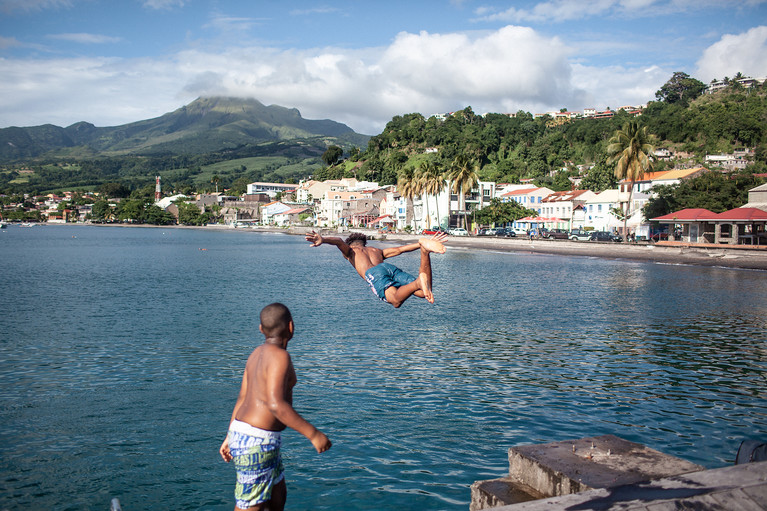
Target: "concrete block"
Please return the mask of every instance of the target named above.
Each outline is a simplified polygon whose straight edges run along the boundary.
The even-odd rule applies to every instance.
[[[508,477],[483,481],[478,481],[472,484],[471,489],[471,496],[470,511],[478,511],[484,509],[534,500],[546,498],[546,496],[523,484],[515,481]]]
[[[598,488],[606,488],[630,484],[703,470],[703,467],[612,435],[601,436],[536,445],[518,446],[509,449],[510,478],[531,487],[536,491],[548,497],[570,494]]]

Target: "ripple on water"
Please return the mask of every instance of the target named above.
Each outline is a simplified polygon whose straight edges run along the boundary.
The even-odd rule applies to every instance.
[[[96,509],[107,505],[114,495],[131,511],[164,507],[170,493],[179,507],[231,510],[234,474],[218,455],[248,353],[259,342],[258,313],[265,304],[281,300],[293,310],[297,333],[290,346],[299,381],[294,393],[297,410],[330,435],[334,448],[319,456],[302,436],[286,430],[284,450],[290,505],[300,509],[396,509],[467,509],[470,483],[506,473],[508,447],[611,433],[709,467],[731,464],[740,441],[767,435],[767,304],[767,276],[762,273],[554,256],[456,251],[434,258],[436,305],[412,298],[399,311],[379,302],[333,247],[309,248],[300,237],[186,230],[77,228],[76,245],[67,227],[44,229],[9,229],[0,250],[7,267],[0,297],[15,306],[0,328],[0,508]],[[405,254],[396,262],[409,272],[418,268],[418,254]]]

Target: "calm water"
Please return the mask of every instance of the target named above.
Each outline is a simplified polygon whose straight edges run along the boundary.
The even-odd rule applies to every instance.
[[[731,464],[742,439],[767,437],[767,272],[650,264],[596,259],[451,250],[434,258],[436,305],[413,298],[398,311],[378,301],[334,247],[310,248],[301,237],[253,232],[71,226],[40,226],[0,230],[1,287],[0,348],[0,509],[103,510],[118,496],[125,511],[171,508],[227,510],[233,507],[234,470],[216,452],[225,434],[246,357],[260,339],[257,316],[263,305],[280,300],[292,309],[298,332],[290,346],[299,379],[294,396],[296,409],[331,437],[334,448],[320,456],[300,434],[284,433],[289,509],[468,509],[471,482],[504,475],[509,447],[611,433],[711,468]],[[414,253],[397,257],[400,267],[415,272],[419,257]]]

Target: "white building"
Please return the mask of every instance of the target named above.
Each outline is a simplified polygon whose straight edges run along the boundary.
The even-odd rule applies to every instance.
[[[295,191],[298,185],[294,184],[275,183],[259,182],[255,182],[247,185],[247,194],[251,195],[259,193],[265,193],[274,198],[278,192],[286,193]]]
[[[525,186],[525,188],[521,188],[504,193],[500,198],[504,202],[514,201],[526,208],[535,210],[539,215],[541,212],[541,205],[544,198],[555,192],[547,187],[537,187],[529,185],[517,185],[520,186]]]
[[[264,205],[261,209],[261,222],[264,226],[270,224],[274,222],[274,216],[281,213],[284,213],[292,208],[284,203],[277,201]]]
[[[612,211],[614,209],[620,210],[622,194],[618,189],[609,189],[595,195],[585,201],[583,225],[578,224],[574,224],[573,227],[584,228],[589,228],[599,231],[610,231],[619,219]]]
[[[546,227],[570,230],[573,228],[573,224],[574,214],[576,207],[585,205],[587,201],[595,196],[595,193],[589,190],[572,190],[568,191],[554,192],[543,199],[538,210],[541,217],[548,219],[545,222]]]

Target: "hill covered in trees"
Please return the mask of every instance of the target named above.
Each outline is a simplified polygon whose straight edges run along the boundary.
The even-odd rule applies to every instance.
[[[537,184],[560,190],[572,188],[569,177],[584,174],[578,168],[594,166],[593,172],[582,175],[591,189],[601,190],[613,185],[609,178],[611,168],[606,162],[607,140],[633,116],[621,109],[608,119],[580,118],[559,125],[549,116],[536,117],[522,110],[513,116],[502,114],[477,115],[468,107],[449,116],[443,121],[413,113],[392,118],[380,135],[372,137],[365,152],[359,156],[362,163],[354,169],[357,176],[386,184],[397,182],[397,176],[407,168],[417,169],[424,161],[431,161],[439,167],[448,169],[459,153],[472,159],[480,179],[498,182],[516,183],[523,179],[533,179]],[[763,87],[748,89],[735,85],[715,94],[702,94],[703,84],[678,72],[656,95],[658,100],[649,103],[637,120],[654,136],[655,147],[687,155],[687,164],[703,164],[706,153],[729,153],[738,148],[753,148],[756,154],[750,170],[764,172],[767,167],[767,90]],[[348,173],[348,169],[326,169],[325,174],[333,177],[340,171]],[[656,171],[664,168],[670,163],[656,162]],[[681,88],[681,92],[669,93],[674,87]],[[678,84],[687,80],[693,84]]]
[[[155,174],[162,176],[163,190],[183,193],[229,189],[232,194],[242,193],[248,181],[296,182],[310,176],[319,180],[350,176],[390,185],[427,164],[437,173],[454,168],[457,157],[482,180],[515,183],[526,178],[555,190],[571,189],[573,176],[581,179],[580,187],[599,191],[615,186],[613,166],[606,161],[608,139],[634,117],[621,109],[608,119],[582,118],[560,124],[548,116],[537,117],[521,110],[512,116],[494,113],[480,116],[467,107],[441,120],[416,113],[395,116],[380,134],[372,137],[361,136],[338,122],[303,120],[297,110],[264,105],[254,100],[209,97],[158,118],[113,128],[96,128],[83,122],[69,127],[6,128],[0,131],[0,146],[13,146],[38,156],[2,160],[6,163],[0,171],[0,193],[41,193],[67,189],[120,190],[123,195],[140,190],[144,196],[152,192]],[[706,153],[727,153],[742,147],[754,148],[755,154],[749,173],[767,170],[767,89],[763,86],[745,89],[736,82],[714,94],[703,94],[705,84],[683,73],[675,73],[636,120],[654,136],[655,146],[686,155],[685,164],[703,164]],[[675,163],[656,161],[655,170],[662,170]],[[16,130],[25,130],[26,140]]]

